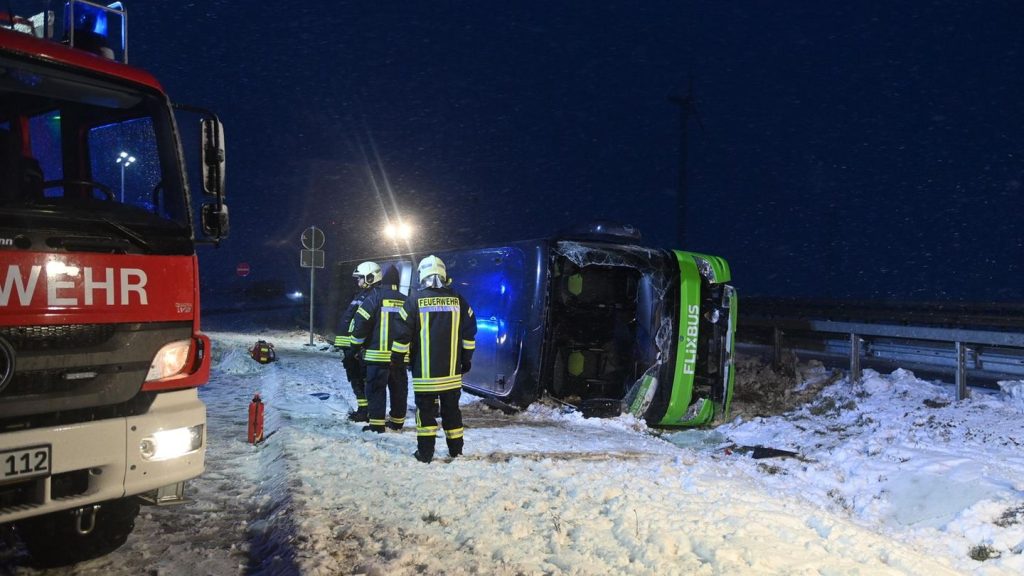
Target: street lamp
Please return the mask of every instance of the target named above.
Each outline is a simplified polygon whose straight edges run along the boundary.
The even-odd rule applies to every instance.
[[[125,173],[125,169],[136,161],[136,157],[129,155],[126,151],[121,151],[116,160],[116,163],[120,165],[121,169],[121,188],[120,199],[121,203],[124,203]]]

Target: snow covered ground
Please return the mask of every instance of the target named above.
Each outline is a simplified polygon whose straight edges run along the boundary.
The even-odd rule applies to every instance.
[[[193,503],[177,507],[145,508],[128,543],[110,556],[46,574],[500,574],[1024,574],[1024,382],[1004,383],[1003,389],[956,402],[952,387],[924,382],[905,370],[886,375],[868,371],[859,384],[840,379],[828,384],[824,369],[803,371],[811,400],[784,414],[738,418],[713,430],[656,432],[630,417],[590,421],[559,406],[539,403],[514,416],[492,410],[465,394],[466,457],[424,465],[413,460],[414,430],[373,436],[344,419],[354,402],[337,355],[323,345],[307,347],[308,333],[214,332],[214,372],[201,394],[209,407],[208,471],[188,487]],[[258,391],[266,402],[268,440],[256,448],[245,443],[248,400]],[[280,361],[264,366],[251,361],[246,351],[259,337],[275,343]],[[0,554],[0,574],[37,574],[21,551]],[[786,451],[765,459],[756,445]]]

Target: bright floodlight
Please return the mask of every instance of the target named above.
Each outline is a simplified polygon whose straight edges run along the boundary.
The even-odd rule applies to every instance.
[[[116,159],[116,163],[121,164],[124,166],[130,165],[136,161],[136,158],[124,151],[121,151]]]
[[[383,229],[384,236],[392,240],[409,240],[412,235],[412,227],[408,224],[404,222],[400,222],[396,224],[388,222]]]
[[[412,235],[412,227],[408,224],[404,222],[399,224],[397,232],[399,238],[403,240],[409,240]]]

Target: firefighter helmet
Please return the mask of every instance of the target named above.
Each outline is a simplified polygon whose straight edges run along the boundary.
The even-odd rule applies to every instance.
[[[421,260],[418,266],[418,270],[421,287],[430,287],[439,288],[445,284],[447,276],[445,263],[439,258],[433,255],[431,255]]]
[[[353,272],[353,277],[357,279],[360,287],[364,288],[372,285],[380,281],[382,277],[381,267],[377,263],[370,261],[360,263]]]

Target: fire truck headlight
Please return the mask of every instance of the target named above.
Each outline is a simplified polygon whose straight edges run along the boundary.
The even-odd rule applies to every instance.
[[[202,446],[204,425],[200,424],[192,427],[158,431],[142,439],[139,446],[142,459],[149,461],[160,461],[180,457],[199,450]]]
[[[170,377],[179,374],[184,370],[189,358],[191,345],[191,340],[182,340],[167,344],[160,349],[153,358],[150,369],[145,380],[148,381],[158,380]]]

